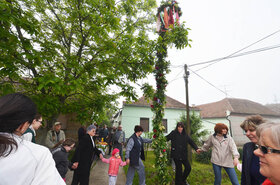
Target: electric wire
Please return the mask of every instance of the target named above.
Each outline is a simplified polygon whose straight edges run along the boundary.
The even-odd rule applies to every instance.
[[[256,53],[265,51],[273,49],[276,49],[280,47],[280,44],[277,44],[279,45],[270,46],[262,48],[261,48],[254,50],[249,51],[238,54],[228,57],[225,57],[214,59],[200,64],[212,63],[214,62],[223,60],[233,58],[242,56]],[[196,72],[204,68],[200,68],[200,69],[195,70]],[[194,65],[189,65],[189,67],[191,67]],[[206,67],[208,67],[207,65]]]
[[[235,52],[227,56],[222,58],[219,60],[213,62],[213,61],[202,62],[190,65],[189,66],[189,67],[198,65],[210,63],[210,64],[204,67],[197,70],[195,71],[198,71],[210,66],[214,64],[230,57],[250,47],[270,37],[273,35],[274,35],[279,32],[280,32],[280,29],[270,34],[255,42]]]
[[[204,121],[210,123],[214,125],[216,125],[216,123],[203,119],[202,121]]]
[[[182,70],[175,76],[176,77],[167,83],[169,84],[181,78],[182,78],[184,77],[179,77],[178,79],[178,77],[184,70],[184,68],[182,68]]]
[[[213,87],[221,92],[227,96],[228,96],[228,93],[225,92],[211,83],[204,78],[200,75],[194,71],[189,68],[190,71],[192,72],[207,83]]]

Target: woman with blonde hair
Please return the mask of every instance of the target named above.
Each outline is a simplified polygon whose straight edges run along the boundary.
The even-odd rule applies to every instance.
[[[260,185],[265,179],[265,177],[259,172],[260,166],[259,161],[259,157],[253,154],[254,149],[255,150],[258,139],[256,132],[257,127],[264,123],[266,121],[259,115],[253,115],[248,117],[244,120],[240,126],[244,131],[250,142],[246,143],[243,147],[242,169],[241,181],[241,185]]]
[[[268,178],[263,182],[263,184],[261,185],[279,185],[280,183],[280,129],[280,123],[274,123],[270,122],[272,123],[265,123],[261,125],[257,128],[257,135],[259,139],[257,145],[258,149],[254,150],[254,154],[259,157],[260,161],[260,173]]]

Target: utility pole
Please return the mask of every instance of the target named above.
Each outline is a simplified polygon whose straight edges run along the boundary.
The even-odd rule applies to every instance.
[[[189,102],[188,85],[188,81],[189,71],[187,70],[187,66],[185,63],[184,67],[185,71],[184,77],[185,81],[186,97],[186,104],[187,122],[185,126],[186,130],[186,134],[189,136],[191,136],[191,126],[190,121],[189,106]],[[192,161],[192,149],[190,145],[188,145],[188,159],[191,163]]]

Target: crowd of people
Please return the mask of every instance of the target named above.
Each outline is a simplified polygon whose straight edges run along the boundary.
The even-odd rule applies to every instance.
[[[143,161],[145,160],[144,149],[144,143],[150,143],[154,140],[140,137],[144,131],[141,126],[135,125],[134,132],[126,141],[125,134],[121,126],[109,128],[105,125],[100,129],[96,124],[81,127],[78,131],[78,142],[70,138],[66,138],[63,130],[61,130],[62,122],[55,122],[52,129],[47,133],[45,144],[47,147],[36,144],[36,132],[42,125],[42,115],[37,113],[37,108],[33,101],[28,97],[19,93],[15,93],[0,97],[0,185],[17,185],[26,184],[30,185],[47,184],[52,184],[56,185],[65,184],[65,180],[66,174],[69,169],[74,171],[72,185],[89,185],[89,180],[91,167],[96,155],[105,163],[109,163],[108,172],[109,185],[116,185],[119,166],[129,165],[126,177],[126,181],[122,184],[132,185],[135,173],[136,171],[139,176],[139,185],[146,185],[145,169]],[[222,177],[220,169],[224,168],[228,175],[233,185],[240,185],[235,170],[238,165],[241,172],[241,185],[280,185],[280,123],[275,123],[264,120],[260,115],[253,115],[248,117],[242,122],[240,126],[250,141],[243,146],[242,164],[240,163],[238,150],[233,138],[228,133],[229,129],[225,123],[216,123],[214,130],[214,134],[210,135],[200,148],[197,145],[186,132],[183,123],[179,122],[174,130],[166,135],[166,140],[171,142],[171,157],[175,164],[175,185],[184,185],[188,184],[187,179],[191,171],[191,166],[187,156],[188,144],[196,151],[197,155],[212,148],[211,161],[215,177],[213,185],[220,185]],[[112,154],[110,158],[106,158],[98,148],[97,141],[107,142],[109,147],[108,154]],[[68,154],[75,147],[74,155],[69,162],[68,158]],[[125,157],[123,155],[123,149],[126,143]]]

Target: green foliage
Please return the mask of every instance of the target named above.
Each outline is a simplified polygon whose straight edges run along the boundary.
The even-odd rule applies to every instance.
[[[156,0],[115,1],[111,0],[102,1],[88,0],[81,1],[63,0],[59,1],[41,0],[5,0],[0,3],[1,12],[0,17],[0,81],[1,85],[0,96],[16,91],[20,91],[32,97],[37,104],[40,111],[49,121],[49,127],[60,113],[76,113],[78,122],[84,123],[94,121],[100,122],[107,117],[106,112],[116,106],[116,99],[120,96],[125,96],[129,100],[136,100],[135,90],[130,84],[152,72],[155,61],[155,53],[156,41],[150,39],[148,35],[154,22],[153,10],[156,6]],[[115,91],[111,87],[115,87]]]
[[[197,116],[194,111],[190,114],[191,132],[191,137],[194,142],[198,144],[201,143],[202,143],[202,139],[203,137],[208,135],[209,134],[207,130],[203,130],[203,127],[201,119],[198,114]],[[185,124],[186,126],[187,120],[186,113],[185,115],[181,115],[179,122],[181,122]]]
[[[212,185],[214,182],[214,172],[211,163],[206,164],[198,162],[194,160],[193,160],[191,173],[190,174],[187,180],[189,184],[196,185]],[[150,151],[149,150],[147,159],[144,162],[146,178],[146,183],[147,185],[151,185],[160,184],[158,180],[159,177],[157,175],[157,170],[154,166],[154,161],[156,158],[152,151]],[[222,183],[220,184],[227,185],[231,185],[230,179],[229,178],[224,169],[222,169]],[[173,170],[172,169],[171,165],[166,166],[168,170],[168,174],[171,178],[170,184],[175,184],[175,174]],[[139,183],[139,178],[137,173],[136,173],[134,178],[133,185],[138,185]],[[241,178],[241,174],[237,169],[236,171],[237,176],[239,180],[239,183]],[[127,173],[128,166],[124,166],[125,173]]]
[[[214,184],[214,178],[215,180],[214,174],[213,167],[212,169],[212,164],[204,164],[197,162],[193,160],[192,166],[192,170],[188,178],[188,180],[189,184],[196,185],[210,185]],[[221,184],[224,185],[230,185],[232,184],[225,170],[223,168],[222,170],[222,179]],[[237,169],[236,171],[237,176],[239,180],[240,183],[241,178],[241,174]]]
[[[191,46],[189,43],[191,40],[188,39],[188,28],[185,28],[185,24],[180,24],[182,25],[175,25],[173,29],[169,31],[166,32],[166,42],[172,46],[174,45],[176,48],[177,49],[183,49],[188,46],[192,47]]]
[[[157,170],[158,170],[155,166],[154,162],[156,159],[155,155],[154,155],[153,151],[148,151],[148,153],[147,157],[145,161],[143,161],[145,168],[146,179],[146,183],[147,185],[151,185],[160,184],[161,180],[159,179],[160,177],[156,174],[158,174]],[[174,178],[174,174],[171,166],[169,165],[167,168],[167,172],[170,178],[170,180]],[[139,177],[137,173],[136,173],[133,180],[133,185],[139,185]],[[127,173],[128,167],[128,165],[123,167],[125,171],[125,173]]]
[[[201,152],[200,154],[195,154],[194,157],[196,161],[204,164],[210,164],[211,155],[212,151],[212,149],[209,150],[205,152]]]
[[[166,74],[168,74],[170,70],[169,68],[170,62],[166,60],[167,54],[167,47],[174,45],[177,49],[181,49],[188,46],[188,37],[187,39],[188,32],[185,28],[183,23],[180,27],[177,23],[173,26],[170,25],[170,29],[160,33],[158,38],[156,47],[157,55],[157,59],[153,73],[155,77],[156,83],[156,91],[150,85],[146,84],[142,87],[143,92],[144,90],[144,95],[148,100],[152,100],[151,109],[154,113],[153,126],[153,136],[154,140],[152,144],[152,147],[154,151],[155,159],[155,167],[157,170],[157,179],[159,184],[165,185],[170,183],[171,179],[168,173],[168,164],[170,164],[168,157],[168,147],[166,143],[166,139],[163,133],[165,129],[162,123],[162,121],[164,114],[164,110],[166,102],[165,95],[166,87],[168,83],[166,79]],[[162,4],[157,11],[162,11],[164,7],[171,5],[171,1]],[[178,4],[176,2],[176,10],[179,10]]]
[[[243,158],[243,148],[238,148],[238,151],[240,155],[239,159],[242,160]]]

